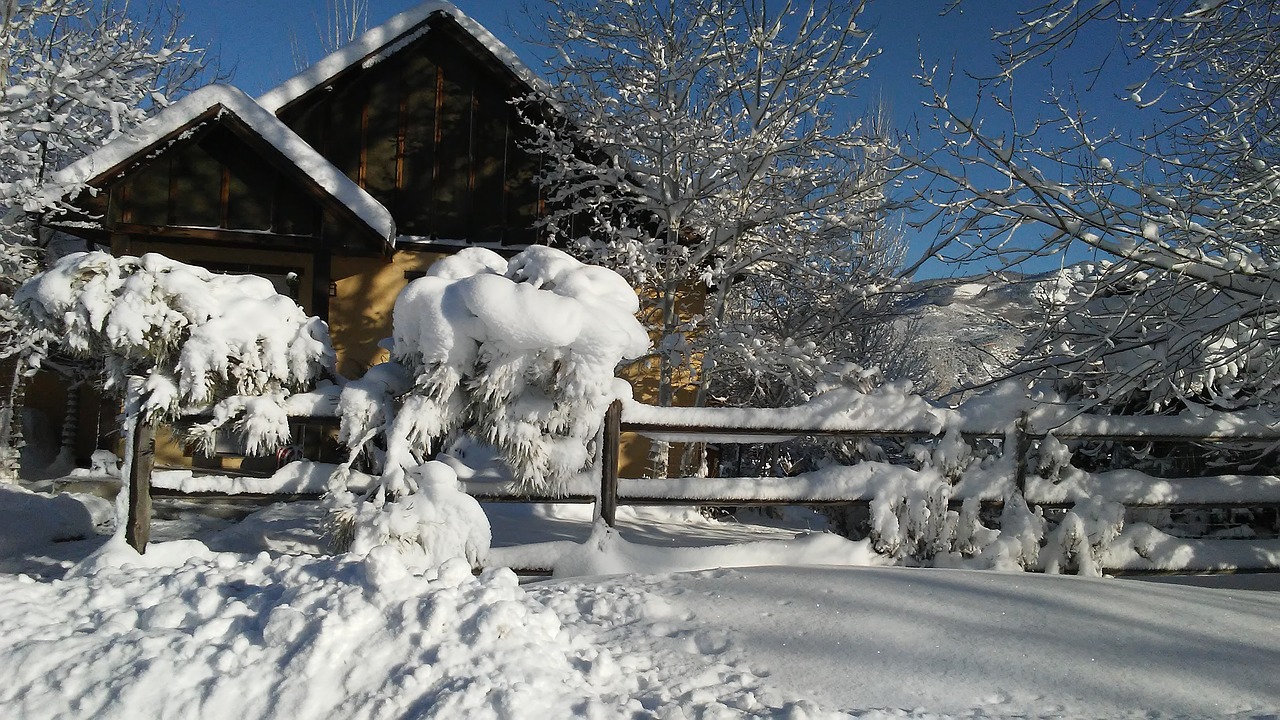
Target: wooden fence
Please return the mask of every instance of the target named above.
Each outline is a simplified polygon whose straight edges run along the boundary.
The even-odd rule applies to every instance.
[[[734,423],[736,409],[700,410],[700,416],[719,415],[715,422],[699,424],[651,419],[629,420],[621,402],[615,402],[606,413],[599,512],[607,524],[614,525],[618,505],[760,506],[793,504],[829,505],[869,503],[875,498],[866,493],[817,496],[785,491],[787,478],[779,478],[771,494],[734,492],[734,485],[745,486],[751,478],[686,478],[675,481],[688,491],[653,493],[664,481],[619,479],[618,462],[622,434],[630,432],[656,440],[705,441],[709,439],[722,444],[772,442],[807,436],[841,439],[927,438],[939,436],[937,429],[914,424],[891,428],[842,428],[824,424],[800,424]],[[957,430],[966,439],[1001,439],[1012,445],[1015,474],[1012,486],[1032,505],[1057,508],[1074,504],[1074,499],[1052,494],[1049,484],[1028,476],[1028,456],[1035,443],[1051,436],[1061,441],[1166,442],[1210,443],[1233,442],[1280,442],[1280,426],[1257,424],[1209,431],[1194,423],[1167,422],[1168,418],[1158,418],[1148,424],[1137,418],[1127,418],[1123,428],[1116,427],[1115,418],[1084,418],[1054,425],[1037,425],[1030,413],[1023,413],[1008,432],[994,427],[962,427]],[[1211,488],[1219,478],[1180,478],[1166,481],[1201,486],[1192,499],[1172,501],[1148,494],[1119,491],[1106,497],[1130,508],[1179,508],[1280,507],[1280,476],[1231,476],[1234,486],[1215,493]],[[984,502],[1001,503],[1003,494],[978,498]],[[1256,486],[1242,497],[1240,482]]]
[[[482,502],[597,503],[600,517],[611,526],[616,523],[618,506],[672,505],[697,506],[847,505],[868,504],[876,498],[869,490],[825,492],[792,478],[774,478],[763,484],[760,478],[713,478],[637,479],[619,478],[622,434],[633,433],[656,440],[732,443],[778,442],[805,436],[845,439],[937,438],[942,430],[935,422],[907,422],[894,427],[842,426],[825,421],[769,423],[769,416],[749,415],[738,409],[698,409],[695,418],[712,422],[688,422],[680,417],[681,409],[663,409],[656,418],[652,407],[614,402],[604,417],[600,488],[577,488],[567,496],[530,496],[496,488],[491,484],[464,487]],[[1207,431],[1205,423],[1175,418],[1125,419],[1076,416],[1066,421],[1025,412],[1006,430],[1001,424],[963,423],[954,430],[967,440],[998,439],[1014,453],[1012,486],[1033,506],[1069,507],[1076,499],[1056,494],[1054,485],[1028,472],[1028,457],[1036,442],[1051,436],[1061,441],[1165,442],[1211,443],[1234,442],[1280,443],[1280,426],[1245,421],[1224,427],[1220,423]],[[1152,493],[1132,488],[1109,488],[1104,496],[1129,508],[1187,508],[1280,507],[1280,477],[1266,475],[1171,479],[1161,483],[1180,483],[1200,488],[1192,493]],[[133,441],[127,539],[139,550],[149,541],[153,429],[144,425],[132,433]],[[1002,503],[1005,493],[997,492],[977,497],[983,503]],[[312,422],[334,422],[333,418],[308,418]]]

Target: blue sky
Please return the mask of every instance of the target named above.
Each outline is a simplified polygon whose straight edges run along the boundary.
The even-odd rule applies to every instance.
[[[860,99],[865,102],[882,95],[889,100],[898,129],[911,129],[925,95],[915,78],[921,55],[929,62],[979,75],[994,72],[996,46],[989,40],[993,28],[1014,24],[1017,10],[1027,4],[1018,0],[970,0],[960,12],[939,15],[947,0],[871,0],[859,23],[872,30],[872,43],[883,53],[873,63]],[[320,56],[317,23],[324,13],[325,0],[182,0],[183,28],[196,42],[217,53],[224,69],[232,73],[229,81],[256,96],[295,73],[290,44],[291,31],[308,47],[312,61]],[[457,6],[514,49],[535,71],[538,66],[536,46],[526,40],[537,33],[519,0],[454,0]],[[1033,109],[1050,87],[1062,87],[1071,82],[1079,83],[1085,64],[1080,57],[1104,53],[1115,41],[1093,36],[1046,68],[1035,68],[1021,81],[1022,109]],[[1113,98],[1117,83],[1110,82],[1086,94],[1086,103],[1109,124],[1120,125],[1130,122]],[[370,27],[417,4],[418,0],[370,0]],[[953,96],[972,103],[972,83],[960,76]],[[923,275],[951,275],[953,269],[932,263]],[[1055,268],[1061,260],[1048,259],[1026,269],[1038,271]],[[536,8],[538,0],[527,0]]]
[[[962,65],[980,72],[993,70],[992,49],[986,40],[993,25],[1006,21],[1019,4],[1010,0],[978,0],[963,12],[939,16],[944,0],[873,0],[861,21],[873,30],[873,43],[883,51],[872,67],[872,78],[866,87],[866,97],[882,93],[891,99],[896,115],[905,120],[920,99],[912,74],[916,69],[919,49],[929,58],[949,63],[954,55]],[[183,27],[198,43],[218,52],[225,67],[234,70],[232,82],[256,96],[294,73],[290,47],[290,31],[310,46],[313,60],[318,54],[316,20],[324,15],[325,0],[182,0]],[[456,0],[457,6],[510,46],[532,66],[537,66],[536,48],[522,39],[537,34],[519,3],[511,0]],[[417,0],[371,0],[370,25],[375,25],[417,4]]]

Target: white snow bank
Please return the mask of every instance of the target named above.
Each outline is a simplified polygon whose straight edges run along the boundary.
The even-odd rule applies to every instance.
[[[67,187],[77,187],[93,181],[144,153],[156,150],[158,145],[210,112],[229,112],[279,152],[327,193],[340,202],[389,245],[396,238],[395,224],[390,212],[266,109],[234,86],[211,84],[193,91],[158,112],[140,125],[122,134],[96,151],[56,173],[49,187],[60,193]],[[46,205],[59,198],[45,198]]]
[[[107,522],[111,516],[111,505],[98,497],[63,493],[55,496],[35,493],[12,484],[0,484],[0,507],[3,513],[3,520],[0,524],[0,557],[7,557],[55,542],[80,539],[94,536],[96,525]]]
[[[731,707],[777,717],[793,704],[742,665],[723,665],[715,643],[702,642],[699,629],[670,612],[667,599],[619,587],[604,595],[586,589],[567,594],[551,589],[525,590],[510,571],[498,570],[474,578],[467,563],[453,560],[426,572],[413,572],[396,551],[383,547],[365,557],[251,559],[218,553],[171,564],[164,572],[127,563],[100,564],[94,572],[62,581],[40,584],[24,576],[0,578],[0,669],[8,680],[0,690],[0,703],[16,716],[31,719],[72,717],[123,718],[201,717],[209,720],[290,717],[325,718],[518,718],[654,716],[679,717],[681,712],[722,715]]]
[[[594,576],[616,574],[652,574],[731,567],[824,565],[829,566],[861,566],[890,564],[890,560],[876,553],[868,540],[852,541],[831,533],[802,533],[789,540],[758,541],[714,546],[690,547],[663,547],[627,542],[613,529],[598,522],[586,542],[569,547],[548,566],[556,577]],[[522,551],[529,552],[537,549],[511,548],[503,557],[516,560]]]
[[[1280,665],[1280,594],[1186,588],[1118,580],[1092,580],[1054,576],[901,568],[774,568],[734,570],[651,579],[639,584],[656,595],[670,597],[678,611],[691,613],[707,635],[721,637],[736,651],[729,656],[769,672],[769,681],[822,707],[860,717],[1265,717],[1280,711],[1280,688],[1273,670]],[[617,581],[634,588],[636,581]]]
[[[387,547],[363,557],[257,559],[161,546],[145,568],[121,558],[62,581],[38,582],[26,576],[0,576],[0,705],[16,718],[282,718],[369,718],[748,717],[773,718],[906,717],[1259,717],[1280,712],[1274,669],[1280,662],[1280,594],[1030,575],[889,568],[765,568],[559,581],[520,586],[510,572],[498,569],[475,576],[462,560],[418,573]]]

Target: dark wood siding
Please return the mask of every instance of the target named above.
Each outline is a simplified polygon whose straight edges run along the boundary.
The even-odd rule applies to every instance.
[[[390,208],[402,233],[413,234],[428,234],[432,224],[431,205],[434,183],[437,116],[436,107],[439,72],[436,63],[423,51],[406,56],[403,127],[404,141],[400,184],[402,188],[400,202]]]
[[[287,180],[254,149],[250,147],[226,126],[218,124],[202,128],[193,142],[179,143],[159,156],[130,170],[110,188],[113,220],[140,226],[179,228],[210,228],[309,236],[319,235],[320,203],[304,189]]]
[[[533,225],[540,213],[536,160],[519,145],[525,132],[510,101],[527,90],[451,21],[437,21],[436,25],[394,55],[353,70],[295,103],[281,114],[281,119],[320,150],[328,159],[392,211],[400,234],[472,242],[522,244],[534,241]],[[322,140],[314,130],[321,123],[326,129]]]
[[[399,193],[396,175],[400,133],[400,106],[402,93],[400,75],[383,70],[372,77],[368,87],[363,119],[364,153],[361,163],[365,180],[363,186],[370,188],[381,188],[385,194],[380,200],[390,209],[396,206]]]

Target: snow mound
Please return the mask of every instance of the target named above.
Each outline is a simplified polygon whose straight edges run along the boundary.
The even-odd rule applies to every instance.
[[[467,562],[455,559],[423,573],[412,569],[401,554],[382,546],[365,557],[250,559],[223,553],[180,560],[161,545],[152,549],[172,563],[163,571],[126,562],[100,563],[93,572],[46,584],[22,576],[0,578],[6,602],[0,614],[0,668],[10,680],[0,688],[0,704],[15,716],[35,720],[70,717],[119,718],[199,717],[210,720],[291,717],[324,718],[424,718],[681,717],[681,711],[719,718],[744,713],[775,717],[789,704],[748,669],[726,661],[727,638],[704,633],[671,611],[669,603],[642,590],[526,591],[509,570],[495,570],[474,577]]]
[[[484,565],[491,541],[490,527],[487,517],[478,502],[462,490],[456,474],[447,464],[432,461],[409,470],[416,489],[414,493],[397,498],[395,502],[360,502],[343,508],[341,522],[350,523],[353,535],[349,548],[357,554],[367,554],[380,547],[391,546],[403,551],[419,567],[432,567],[453,558],[463,558],[472,568]]]
[[[0,507],[4,507],[4,522],[0,524],[0,557],[7,557],[54,542],[73,540],[91,537],[95,534],[95,525],[105,522],[110,518],[110,504],[97,497],[66,494],[51,496],[32,492],[14,485],[0,484]]]

